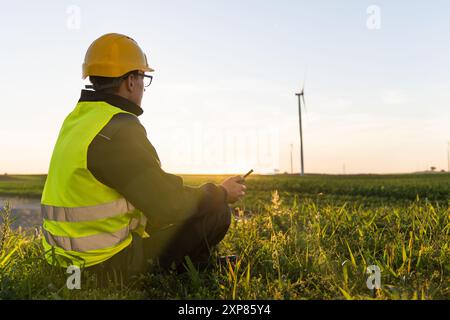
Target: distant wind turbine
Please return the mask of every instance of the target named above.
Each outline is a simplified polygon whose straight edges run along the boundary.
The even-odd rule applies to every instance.
[[[450,141],[448,141],[447,148],[448,168],[448,172],[450,172]]]
[[[293,155],[292,157],[293,149],[293,144],[290,144],[290,158],[291,172],[290,172],[292,175],[293,171]]]
[[[301,176],[305,175],[304,174],[304,163],[303,144],[302,125],[301,108],[302,102],[303,100],[303,105],[305,109],[305,113],[306,111],[306,106],[305,102],[304,93],[305,79],[303,82],[302,88],[300,92],[295,94],[298,98],[299,121],[300,141],[300,150],[301,170]]]

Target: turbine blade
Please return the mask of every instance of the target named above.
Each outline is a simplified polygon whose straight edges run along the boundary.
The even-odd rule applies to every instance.
[[[305,66],[304,76],[302,89],[301,93],[302,91],[302,96],[303,104],[305,111],[306,114],[307,112],[307,111],[305,99],[305,93],[304,89],[305,89],[306,78],[307,70],[307,66]]]
[[[305,68],[303,81],[302,90],[302,94],[304,91],[306,80],[307,66]]]
[[[305,100],[304,93],[302,94],[303,106],[305,110],[305,113],[307,113],[307,110]]]

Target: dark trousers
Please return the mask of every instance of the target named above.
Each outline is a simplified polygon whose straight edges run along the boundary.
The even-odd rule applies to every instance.
[[[193,217],[183,223],[180,223],[157,230],[149,229],[150,238],[142,238],[134,233],[132,244],[105,262],[87,269],[92,272],[102,275],[113,273],[119,273],[126,278],[147,271],[149,260],[159,261],[159,265],[165,269],[169,268],[173,266],[179,270],[183,268],[184,259],[187,255],[195,265],[202,265],[208,262],[212,252],[212,248],[220,242],[225,236],[229,228],[231,221],[231,211],[228,206],[224,206],[221,210],[204,210],[200,209]]]

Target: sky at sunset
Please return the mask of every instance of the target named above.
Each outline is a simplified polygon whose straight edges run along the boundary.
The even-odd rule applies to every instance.
[[[63,120],[75,106],[85,82],[81,78],[81,66],[86,51],[91,42],[103,34],[113,32],[127,34],[136,40],[147,55],[150,66],[155,69],[153,83],[145,93],[142,105],[144,113],[139,117],[159,155],[164,170],[175,173],[243,173],[252,168],[258,173],[291,172],[291,151],[294,173],[299,171],[299,138],[297,93],[305,79],[306,108],[303,112],[305,171],[311,173],[389,173],[423,171],[431,166],[447,170],[447,155],[450,136],[450,4],[446,1],[420,2],[396,1],[196,1],[16,1],[3,4],[0,13],[0,33],[3,44],[0,51],[2,103],[0,109],[0,173],[46,173],[54,144]]]

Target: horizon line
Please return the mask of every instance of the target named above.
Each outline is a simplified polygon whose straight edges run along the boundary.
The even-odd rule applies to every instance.
[[[303,175],[340,175],[344,176],[359,175],[390,175],[413,174],[438,173],[450,173],[450,171],[442,170],[430,171],[432,170],[427,170],[423,171],[419,171],[397,172],[389,172],[379,173],[369,172],[347,173],[320,173],[316,172],[306,173]],[[193,173],[169,172],[165,172],[174,175],[191,175],[218,176],[222,176],[243,175],[243,173],[203,173],[199,172]],[[290,172],[266,173],[261,173],[255,172],[251,175],[267,176],[284,175],[301,176],[300,172],[288,173]],[[4,173],[0,175],[1,176],[17,176],[24,175],[22,176],[43,175],[48,175],[48,173]]]

